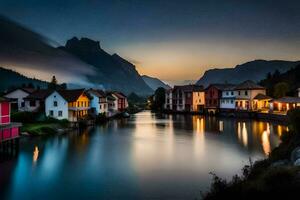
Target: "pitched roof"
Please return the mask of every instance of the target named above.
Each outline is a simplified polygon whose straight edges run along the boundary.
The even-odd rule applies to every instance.
[[[50,95],[53,91],[54,90],[46,89],[40,89],[42,90],[37,90],[32,93],[25,98],[23,99],[34,99],[43,100]]]
[[[10,99],[5,97],[0,97],[0,102],[6,102],[10,101]]]
[[[251,89],[249,90],[253,89],[251,90],[258,89],[265,89],[264,87],[257,84],[250,80],[248,80],[241,83],[242,84],[237,85],[235,89],[238,90]]]
[[[20,87],[18,88],[12,89],[7,91],[5,94],[8,94],[17,90],[21,90],[29,94],[33,93],[33,92],[37,90],[34,88],[27,88],[23,87],[25,88]]]
[[[203,86],[198,85],[194,85],[190,84],[191,85],[178,85],[180,86],[176,85],[174,86],[173,91],[180,90],[184,91],[185,92],[199,92],[204,90]]]
[[[211,87],[215,87],[219,90],[225,91],[226,90],[234,90],[236,85],[232,84],[220,84],[216,83],[214,84],[210,84],[206,89],[206,90]]]
[[[258,94],[253,98],[259,100],[268,99],[272,99],[272,98],[266,95],[260,93]]]
[[[88,92],[100,98],[106,97],[106,95],[104,91],[100,90],[99,90],[92,89],[88,90]]]
[[[126,95],[122,94],[124,93],[118,92],[113,92],[113,94],[114,94],[119,98],[126,98]]]
[[[58,90],[57,92],[68,102],[72,102],[77,101],[78,98],[84,93],[85,89],[74,89],[72,90]]]
[[[284,97],[280,98],[271,100],[271,102],[287,103],[300,103],[300,97]]]

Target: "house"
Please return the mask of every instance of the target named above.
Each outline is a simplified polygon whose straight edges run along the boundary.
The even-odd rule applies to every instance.
[[[90,109],[90,97],[87,96],[84,89],[78,89],[74,90],[60,90],[54,91],[46,98],[45,103],[45,110],[46,116],[51,117],[58,119],[67,119],[71,122],[76,122],[81,118],[82,118],[88,114],[88,110]]]
[[[117,100],[117,110],[120,112],[126,111],[124,110],[128,107],[128,103],[126,95],[122,94],[124,93],[118,92],[113,92],[112,95],[114,95],[114,96]]]
[[[173,92],[172,94],[172,88],[168,89],[165,89],[165,98],[164,109],[169,110],[171,110],[173,108],[172,103],[173,100],[172,97]]]
[[[112,93],[107,92],[106,95],[108,107],[108,115],[106,116],[110,117],[118,113],[118,110],[116,104],[117,106],[117,100],[112,94]]]
[[[24,106],[23,111],[32,112],[36,112],[40,110],[44,110],[45,104],[45,100],[48,95],[53,92],[53,90],[47,89],[41,89],[33,92],[31,94],[24,98]]]
[[[183,85],[181,86],[176,86],[175,85],[173,89],[167,89],[165,95],[165,101],[164,108],[168,110],[178,111],[195,112],[203,110],[205,101],[204,98],[204,91],[202,86],[194,85]]]
[[[220,109],[223,111],[231,111],[235,110],[235,100],[236,98],[235,85],[233,85],[227,84],[229,85],[225,85],[221,88],[220,89],[222,92],[220,100]]]
[[[253,109],[258,111],[261,112],[268,112],[269,110],[270,103],[269,103],[272,99],[272,98],[266,95],[262,94],[260,94],[260,93],[256,95],[253,100],[254,106],[254,108]]]
[[[257,102],[253,99],[259,94],[266,95],[266,88],[262,87],[263,86],[258,85],[252,81],[248,80],[236,86],[235,90],[236,92],[236,98],[235,102],[236,106],[235,106],[237,110],[254,111],[258,109],[256,103]]]
[[[108,115],[108,105],[107,96],[104,91],[100,90],[91,89],[87,91],[90,96],[92,97],[90,101],[91,107],[91,112],[97,115],[102,114]]]
[[[205,107],[207,112],[210,113],[214,113],[220,109],[220,100],[222,97],[222,91],[227,88],[233,87],[233,85],[229,84],[210,84],[205,90]],[[227,96],[231,96],[231,94]]]
[[[281,114],[286,115],[289,110],[297,108],[300,108],[300,97],[281,97],[283,98],[275,99],[271,100],[270,103],[270,113],[277,114]]]
[[[20,132],[19,127],[22,125],[19,123],[13,123],[12,124],[10,115],[11,111],[11,104],[10,99],[4,97],[0,97],[0,143],[5,141],[14,139],[19,137]]]
[[[24,98],[28,96],[36,90],[32,88],[18,88],[8,91],[4,96],[5,98],[9,98],[11,100],[10,105],[11,103],[11,108],[14,110],[20,111],[24,111],[25,107],[25,103]]]

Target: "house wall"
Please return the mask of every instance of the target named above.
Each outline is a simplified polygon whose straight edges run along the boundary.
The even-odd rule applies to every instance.
[[[166,91],[165,96],[165,101],[164,108],[168,110],[172,109],[172,92],[170,91]]]
[[[45,103],[45,110],[46,116],[47,116],[51,117],[58,119],[68,119],[68,104],[66,100],[58,93],[56,91],[54,92],[46,98]],[[63,112],[61,116],[59,116],[59,111]],[[54,102],[56,101],[57,102],[57,106],[54,106]],[[53,111],[53,115],[51,116],[50,113],[52,111]]]
[[[255,89],[251,90],[237,90],[236,93],[236,104],[238,105],[237,107],[238,109],[247,110],[251,110],[255,108],[256,106],[254,100],[253,100],[256,95],[261,94],[266,94],[266,90],[264,89]]]
[[[221,96],[221,92],[215,87],[210,87],[206,89],[205,94],[205,104],[206,108],[219,108],[219,100]]]
[[[205,93],[204,91],[201,91],[197,92],[193,92],[193,98],[192,96],[193,101],[192,106],[193,104],[192,109],[194,111],[198,111],[204,108],[205,102]]]
[[[12,92],[5,95],[4,97],[9,98],[17,99],[18,109],[18,111],[24,111],[24,107],[22,106],[22,102],[24,102],[24,98],[28,96],[30,94],[28,93],[27,93],[24,91],[20,89],[19,89],[12,91]]]
[[[35,101],[35,106],[31,106],[30,103],[31,100],[25,100],[24,104],[25,102],[25,108],[24,106],[23,110],[29,112],[37,111],[39,109],[40,105],[40,100],[32,100]]]
[[[236,92],[232,90],[228,90],[226,91],[222,91],[222,98],[220,100],[220,108],[223,109],[235,109],[235,104]]]
[[[91,101],[90,99],[90,107],[95,109],[96,115],[98,115],[100,113],[107,113],[108,111],[108,104],[106,98],[100,98],[97,96],[91,93],[89,94],[93,97]]]
[[[10,111],[11,111],[10,107],[10,103],[8,102],[1,102],[0,105],[0,125],[9,124],[11,120],[10,119]]]
[[[74,122],[78,121],[78,117],[79,118],[83,117],[88,114],[88,110],[90,109],[90,101],[88,97],[84,94],[81,94],[76,101],[72,102],[68,102],[68,120]]]

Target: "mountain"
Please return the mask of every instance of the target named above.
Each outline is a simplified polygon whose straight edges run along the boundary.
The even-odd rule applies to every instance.
[[[151,90],[156,90],[157,88],[162,87],[166,89],[170,89],[171,87],[168,85],[164,83],[160,80],[157,78],[152,77],[145,75],[142,76],[142,77],[146,84],[151,88],[153,89]]]
[[[75,38],[68,40],[65,46],[56,48],[58,44],[41,35],[34,32],[27,28],[0,15],[0,66],[7,69],[11,69],[25,75],[32,77],[37,77],[42,80],[50,80],[54,74],[58,81],[68,83],[68,86],[77,87],[97,87],[112,90],[119,90],[127,94],[134,92],[138,94],[150,94],[154,91],[144,82],[142,78],[136,70],[134,65],[116,54],[111,55],[106,52],[100,47],[100,43],[86,38],[79,39]],[[3,80],[3,74],[0,74],[0,80]]]
[[[50,80],[53,75],[55,75],[59,82],[68,82],[76,80],[77,83],[84,83],[87,75],[95,73],[93,67],[87,64],[70,54],[54,47],[49,44],[54,42],[17,23],[10,20],[0,15],[0,66],[5,68],[12,69],[26,75],[39,77],[39,79]],[[2,77],[4,76],[0,75],[0,81]]]
[[[26,85],[31,84],[35,87],[45,88],[49,85],[48,84],[47,82],[36,79],[29,78],[21,74],[11,70],[3,68],[0,67],[1,84],[0,85],[0,92],[11,89],[24,86],[24,84]]]
[[[270,61],[262,60],[255,60],[237,66],[233,68],[215,69],[207,70],[202,77],[198,80],[196,84],[201,85],[207,86],[211,83],[221,83],[228,82],[236,84],[248,80],[259,81],[265,78],[268,73],[273,73],[277,70],[282,73],[294,67],[300,63],[300,61],[288,61],[274,60]]]
[[[153,91],[144,81],[138,72],[133,64],[116,54],[111,55],[102,49],[99,41],[95,41],[87,38],[83,38],[79,39],[75,37],[66,42],[66,45],[63,47],[59,47],[59,49],[63,50],[75,56],[81,60],[94,67],[95,73],[87,76],[88,80],[92,83],[96,85],[101,85],[105,88],[111,90],[119,90],[127,94],[134,92],[138,94],[151,94]]]

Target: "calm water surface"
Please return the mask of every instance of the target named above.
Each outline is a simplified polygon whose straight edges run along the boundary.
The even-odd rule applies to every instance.
[[[156,115],[149,112],[140,112],[129,119],[112,121],[104,125],[88,129],[82,132],[74,132],[64,135],[52,137],[30,138],[22,138],[20,154],[17,158],[0,164],[0,199],[80,199],[84,198],[93,199],[192,199],[199,197],[199,193],[208,189],[211,181],[211,176],[208,172],[213,172],[223,177],[228,178],[238,173],[244,164],[248,164],[250,156],[253,160],[264,158],[272,148],[276,147],[280,142],[279,137],[287,128],[283,126],[265,122],[238,119],[175,115]]]

